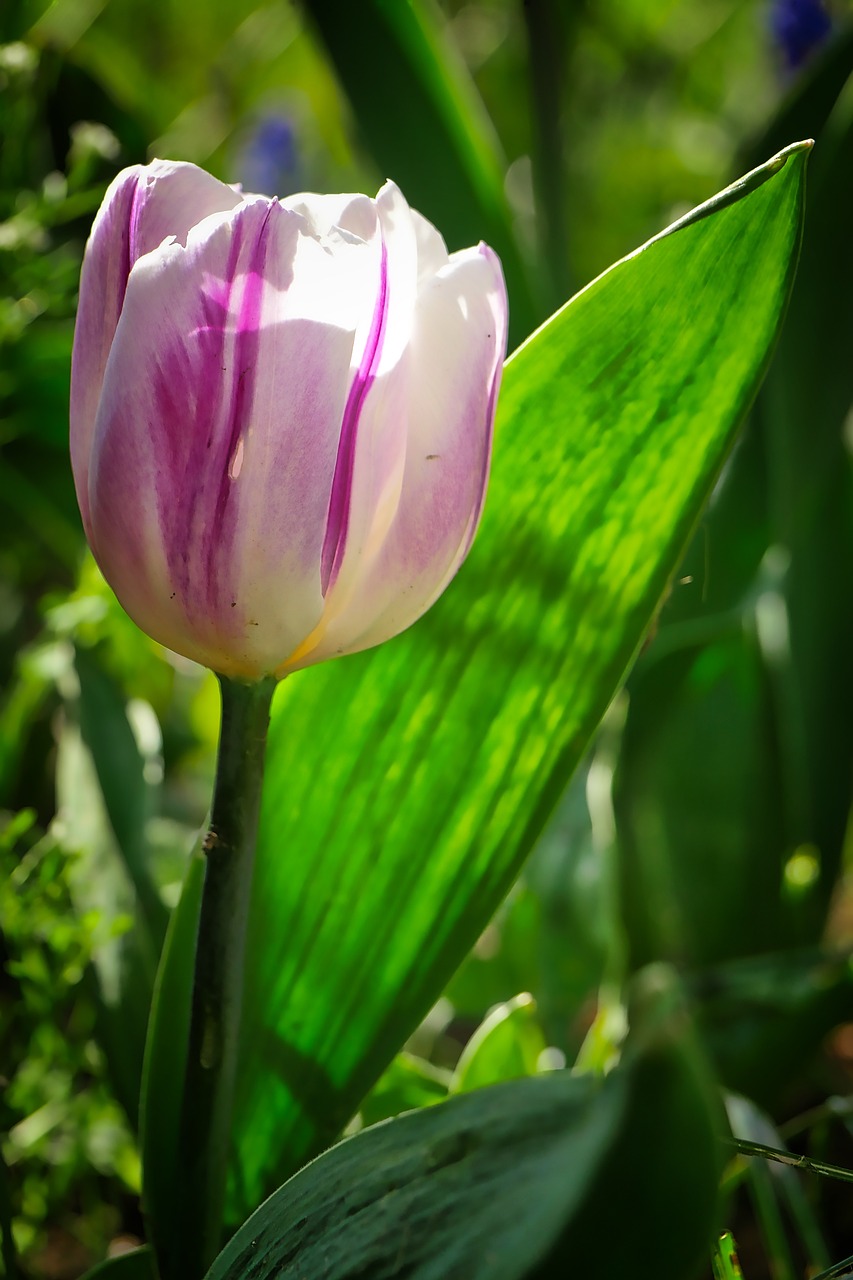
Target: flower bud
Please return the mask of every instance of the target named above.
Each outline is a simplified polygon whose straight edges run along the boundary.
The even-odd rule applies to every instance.
[[[124,170],[112,183],[94,223],[83,266],[72,369],[70,442],[73,472],[86,536],[106,578],[132,619],[162,644],[225,675],[249,680],[290,671],[385,641],[413,623],[445,589],[470,549],[485,497],[495,407],[506,341],[507,301],[499,260],[486,245],[449,255],[439,233],[387,182],[374,201],[363,195],[298,195],[282,201],[238,192],[190,164],[157,162]]]

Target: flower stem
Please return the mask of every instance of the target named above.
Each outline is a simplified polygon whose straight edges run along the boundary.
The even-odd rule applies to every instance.
[[[220,1248],[238,1050],[244,975],[244,954],[271,699],[276,683],[273,678],[245,685],[221,676],[222,718],[210,827],[203,846],[206,864],[195,960],[189,1042],[179,1136],[182,1207],[181,1258],[170,1259],[169,1271],[183,1280],[200,1280]]]

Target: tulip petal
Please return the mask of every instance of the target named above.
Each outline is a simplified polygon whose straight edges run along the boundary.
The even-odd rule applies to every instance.
[[[359,366],[351,384],[343,419],[324,553],[324,595],[335,592],[326,616],[340,610],[358,581],[365,549],[376,545],[384,538],[399,502],[406,455],[406,368],[417,297],[418,240],[411,210],[395,185],[387,182],[377,197],[376,208],[380,218],[382,251],[372,325]],[[358,457],[358,478],[354,475]]]
[[[443,238],[436,228],[422,215],[415,210],[410,210],[418,248],[418,282],[421,286],[447,264],[449,255]]]
[[[381,357],[388,312],[388,284],[387,247],[382,243],[378,285],[371,325],[361,361],[350,386],[341,426],[321,560],[321,584],[324,597],[337,579],[347,542],[351,502],[353,469],[360,417],[365,400],[376,378]]]
[[[349,383],[353,346],[370,287],[369,272],[375,255],[353,236],[319,237],[296,211],[259,199],[246,201],[230,213],[207,218],[180,243],[166,243],[135,264],[107,366],[93,444],[89,484],[94,552],[128,612],[162,643],[221,672],[253,678],[269,672],[315,627],[323,608],[319,569],[339,433]]]
[[[456,255],[419,294],[405,360],[370,392],[364,414],[377,408],[377,417],[386,418],[390,396],[405,415],[406,429],[398,422],[396,432],[407,440],[404,469],[394,513],[381,537],[361,547],[357,574],[351,580],[345,567],[326,604],[326,611],[313,648],[296,656],[289,670],[380,643],[408,627],[434,602],[459,568],[471,544],[479,520],[486,487],[495,406],[506,343],[507,300],[499,262],[490,249],[482,247]],[[357,455],[353,478],[353,494],[371,492],[370,472],[376,461],[366,450]],[[384,398],[381,410],[370,402],[374,396]]]
[[[376,211],[373,200],[361,194],[325,194],[303,193],[286,198],[281,202],[284,207],[300,213],[315,234],[324,237],[335,231],[345,231],[365,242],[371,241],[376,232]]]
[[[408,626],[432,603],[461,564],[476,529],[486,484],[495,402],[506,338],[506,296],[498,261],[485,246],[449,257],[441,235],[388,182],[376,197],[299,195],[282,202],[238,193],[191,165],[158,162],[119,174],[96,220],[84,263],[72,380],[72,462],[84,525],[95,555],[131,616],[162,643],[225,674],[251,678],[289,670],[380,642]]]
[[[77,494],[86,533],[90,536],[87,472],[96,415],[108,357],[123,306],[127,281],[134,262],[172,234],[184,244],[190,227],[211,213],[232,209],[243,198],[195,165],[155,161],[151,166],[126,168],[112,183],[94,222],[83,265],[72,362],[70,411],[70,452]]]

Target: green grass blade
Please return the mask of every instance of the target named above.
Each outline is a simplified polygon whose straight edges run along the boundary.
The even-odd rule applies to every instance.
[[[712,1256],[712,1266],[714,1280],[743,1280],[743,1275],[738,1260],[734,1238],[729,1232],[723,1232],[718,1241]]]

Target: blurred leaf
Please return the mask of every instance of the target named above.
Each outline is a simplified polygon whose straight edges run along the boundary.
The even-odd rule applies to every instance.
[[[850,810],[853,769],[853,673],[849,659],[853,646],[853,593],[843,587],[853,579],[853,468],[850,455],[849,416],[853,400],[853,364],[849,356],[853,326],[853,252],[845,210],[853,200],[853,77],[849,78],[820,136],[819,160],[811,176],[803,245],[803,270],[772,370],[757,409],[767,448],[772,537],[790,557],[784,584],[790,671],[783,690],[784,734],[788,746],[787,779],[792,811],[789,845],[812,845],[819,861],[819,890],[812,909],[811,938],[818,938],[838,875]]]
[[[529,993],[522,993],[493,1010],[475,1032],[464,1048],[451,1083],[451,1092],[465,1092],[490,1084],[536,1074],[540,1057],[547,1045],[537,1018],[536,1002]]]
[[[126,706],[118,688],[99,666],[91,652],[77,647],[75,654],[75,666],[80,684],[80,726],[83,740],[92,757],[107,813],[127,870],[131,878],[153,942],[159,952],[169,916],[153,881],[146,837],[146,826],[155,806],[152,786],[147,777],[146,759],[129,721]]]
[[[853,70],[853,25],[848,24],[836,32],[834,37],[801,72],[770,122],[757,139],[753,140],[744,158],[746,164],[759,165],[763,156],[784,147],[791,136],[817,138],[824,128]]]
[[[112,1258],[87,1272],[81,1280],[156,1280],[156,1270],[152,1253],[146,1246]]]
[[[18,1275],[17,1258],[12,1226],[13,1220],[13,1207],[9,1172],[0,1145],[0,1255],[7,1280],[17,1280]]]
[[[352,105],[357,126],[380,168],[400,185],[408,200],[437,226],[453,250],[486,240],[501,257],[511,302],[511,347],[528,335],[544,315],[531,293],[530,281],[514,235],[510,211],[504,191],[505,163],[492,125],[463,61],[442,29],[440,10],[429,0],[364,0],[356,6],[346,0],[306,0],[306,7],[325,44]]]
[[[843,188],[848,179],[844,163],[836,160],[833,143],[823,136],[853,70],[853,26],[848,25],[801,71],[774,117],[742,157],[743,167],[752,167],[796,137],[817,139],[815,162],[811,165],[805,229],[806,256],[812,218],[821,205],[836,227],[825,247],[823,270],[814,275],[803,258],[780,348],[769,369],[767,380],[710,509],[684,559],[682,578],[662,614],[662,632],[668,623],[698,616],[707,619],[717,611],[735,608],[752,586],[760,561],[774,538],[768,492],[781,430],[774,410],[768,412],[764,404],[778,376],[784,386],[768,397],[784,405],[788,380],[798,381],[806,397],[829,381],[850,382],[847,357],[827,358],[826,338],[844,345],[850,331],[832,314],[847,303],[849,289],[840,287],[836,270],[849,271],[850,260],[843,206],[825,199],[819,195],[818,171],[824,171]],[[807,480],[831,461],[813,443],[814,416],[798,414],[807,447],[802,478]],[[802,314],[816,361],[809,363],[798,336],[797,312]],[[812,238],[821,243],[822,229]]]
[[[7,689],[0,710],[0,805],[5,806],[11,803],[22,759],[31,731],[40,709],[53,691],[53,683],[49,674],[32,654],[20,654],[13,681]]]
[[[94,922],[93,962],[96,979],[100,1037],[117,1095],[132,1122],[136,1122],[140,1093],[146,1012],[150,1004],[159,947],[152,935],[140,906],[135,886],[115,835],[98,773],[98,760],[87,743],[82,726],[84,718],[82,690],[69,678],[66,682],[65,717],[59,738],[56,771],[57,812],[55,835],[65,847],[77,854],[69,878],[76,911]]]
[[[629,1003],[630,1032],[622,1063],[606,1079],[625,1073],[629,1087],[625,1119],[576,1218],[560,1258],[563,1268],[536,1274],[538,1280],[560,1280],[567,1275],[629,1277],[633,1280],[684,1280],[699,1273],[716,1224],[718,1183],[724,1157],[719,1136],[725,1125],[716,1088],[691,1025],[680,986],[670,969],[658,964],[640,972],[631,985]]]
[[[404,1051],[395,1057],[361,1105],[360,1116],[364,1125],[368,1126],[406,1111],[432,1105],[446,1098],[451,1077],[449,1072]]]
[[[629,1275],[645,1280],[680,1280],[702,1255],[713,1222],[719,1162],[712,1094],[677,991],[668,975],[659,971],[643,975],[634,1005],[635,1024],[625,1062],[602,1081],[561,1071],[467,1093],[442,1104],[373,1127],[338,1145],[294,1177],[246,1222],[212,1267],[207,1280],[241,1280],[322,1274],[329,1280],[368,1275],[375,1279],[435,1280],[457,1275],[476,1280],[552,1280],[569,1275]],[[613,1204],[620,1205],[619,1231],[612,1230]]]
[[[782,890],[785,855],[785,807],[777,728],[767,674],[756,641],[733,618],[730,633],[704,645],[688,645],[671,652],[653,650],[632,675],[630,709],[622,741],[614,793],[621,901],[633,967],[661,959],[698,966],[783,945],[785,916]]]
[[[782,1172],[782,1166],[778,1169],[762,1158],[748,1160],[747,1182],[757,1221],[768,1257],[772,1259],[773,1280],[797,1280],[799,1272],[785,1227],[779,1200],[777,1175]],[[731,1096],[727,1100],[727,1108],[734,1136],[753,1135],[764,1130],[765,1126],[756,1124],[758,1115],[746,1100]],[[793,1171],[785,1170],[786,1177]]]
[[[798,146],[736,185],[605,274],[552,319],[506,366],[490,496],[477,547],[458,582],[417,627],[388,646],[285,681],[274,705],[247,953],[243,1046],[236,1099],[232,1213],[238,1220],[283,1176],[332,1139],[433,1002],[515,878],[640,641],[762,374],[787,299],[799,241],[804,151]]]
[[[853,975],[848,957],[807,948],[728,962],[690,976],[689,987],[696,1002],[696,1020],[719,1074],[729,1089],[749,1096],[770,1108],[818,1053],[826,1035],[838,1023],[848,1019],[853,997]]]

